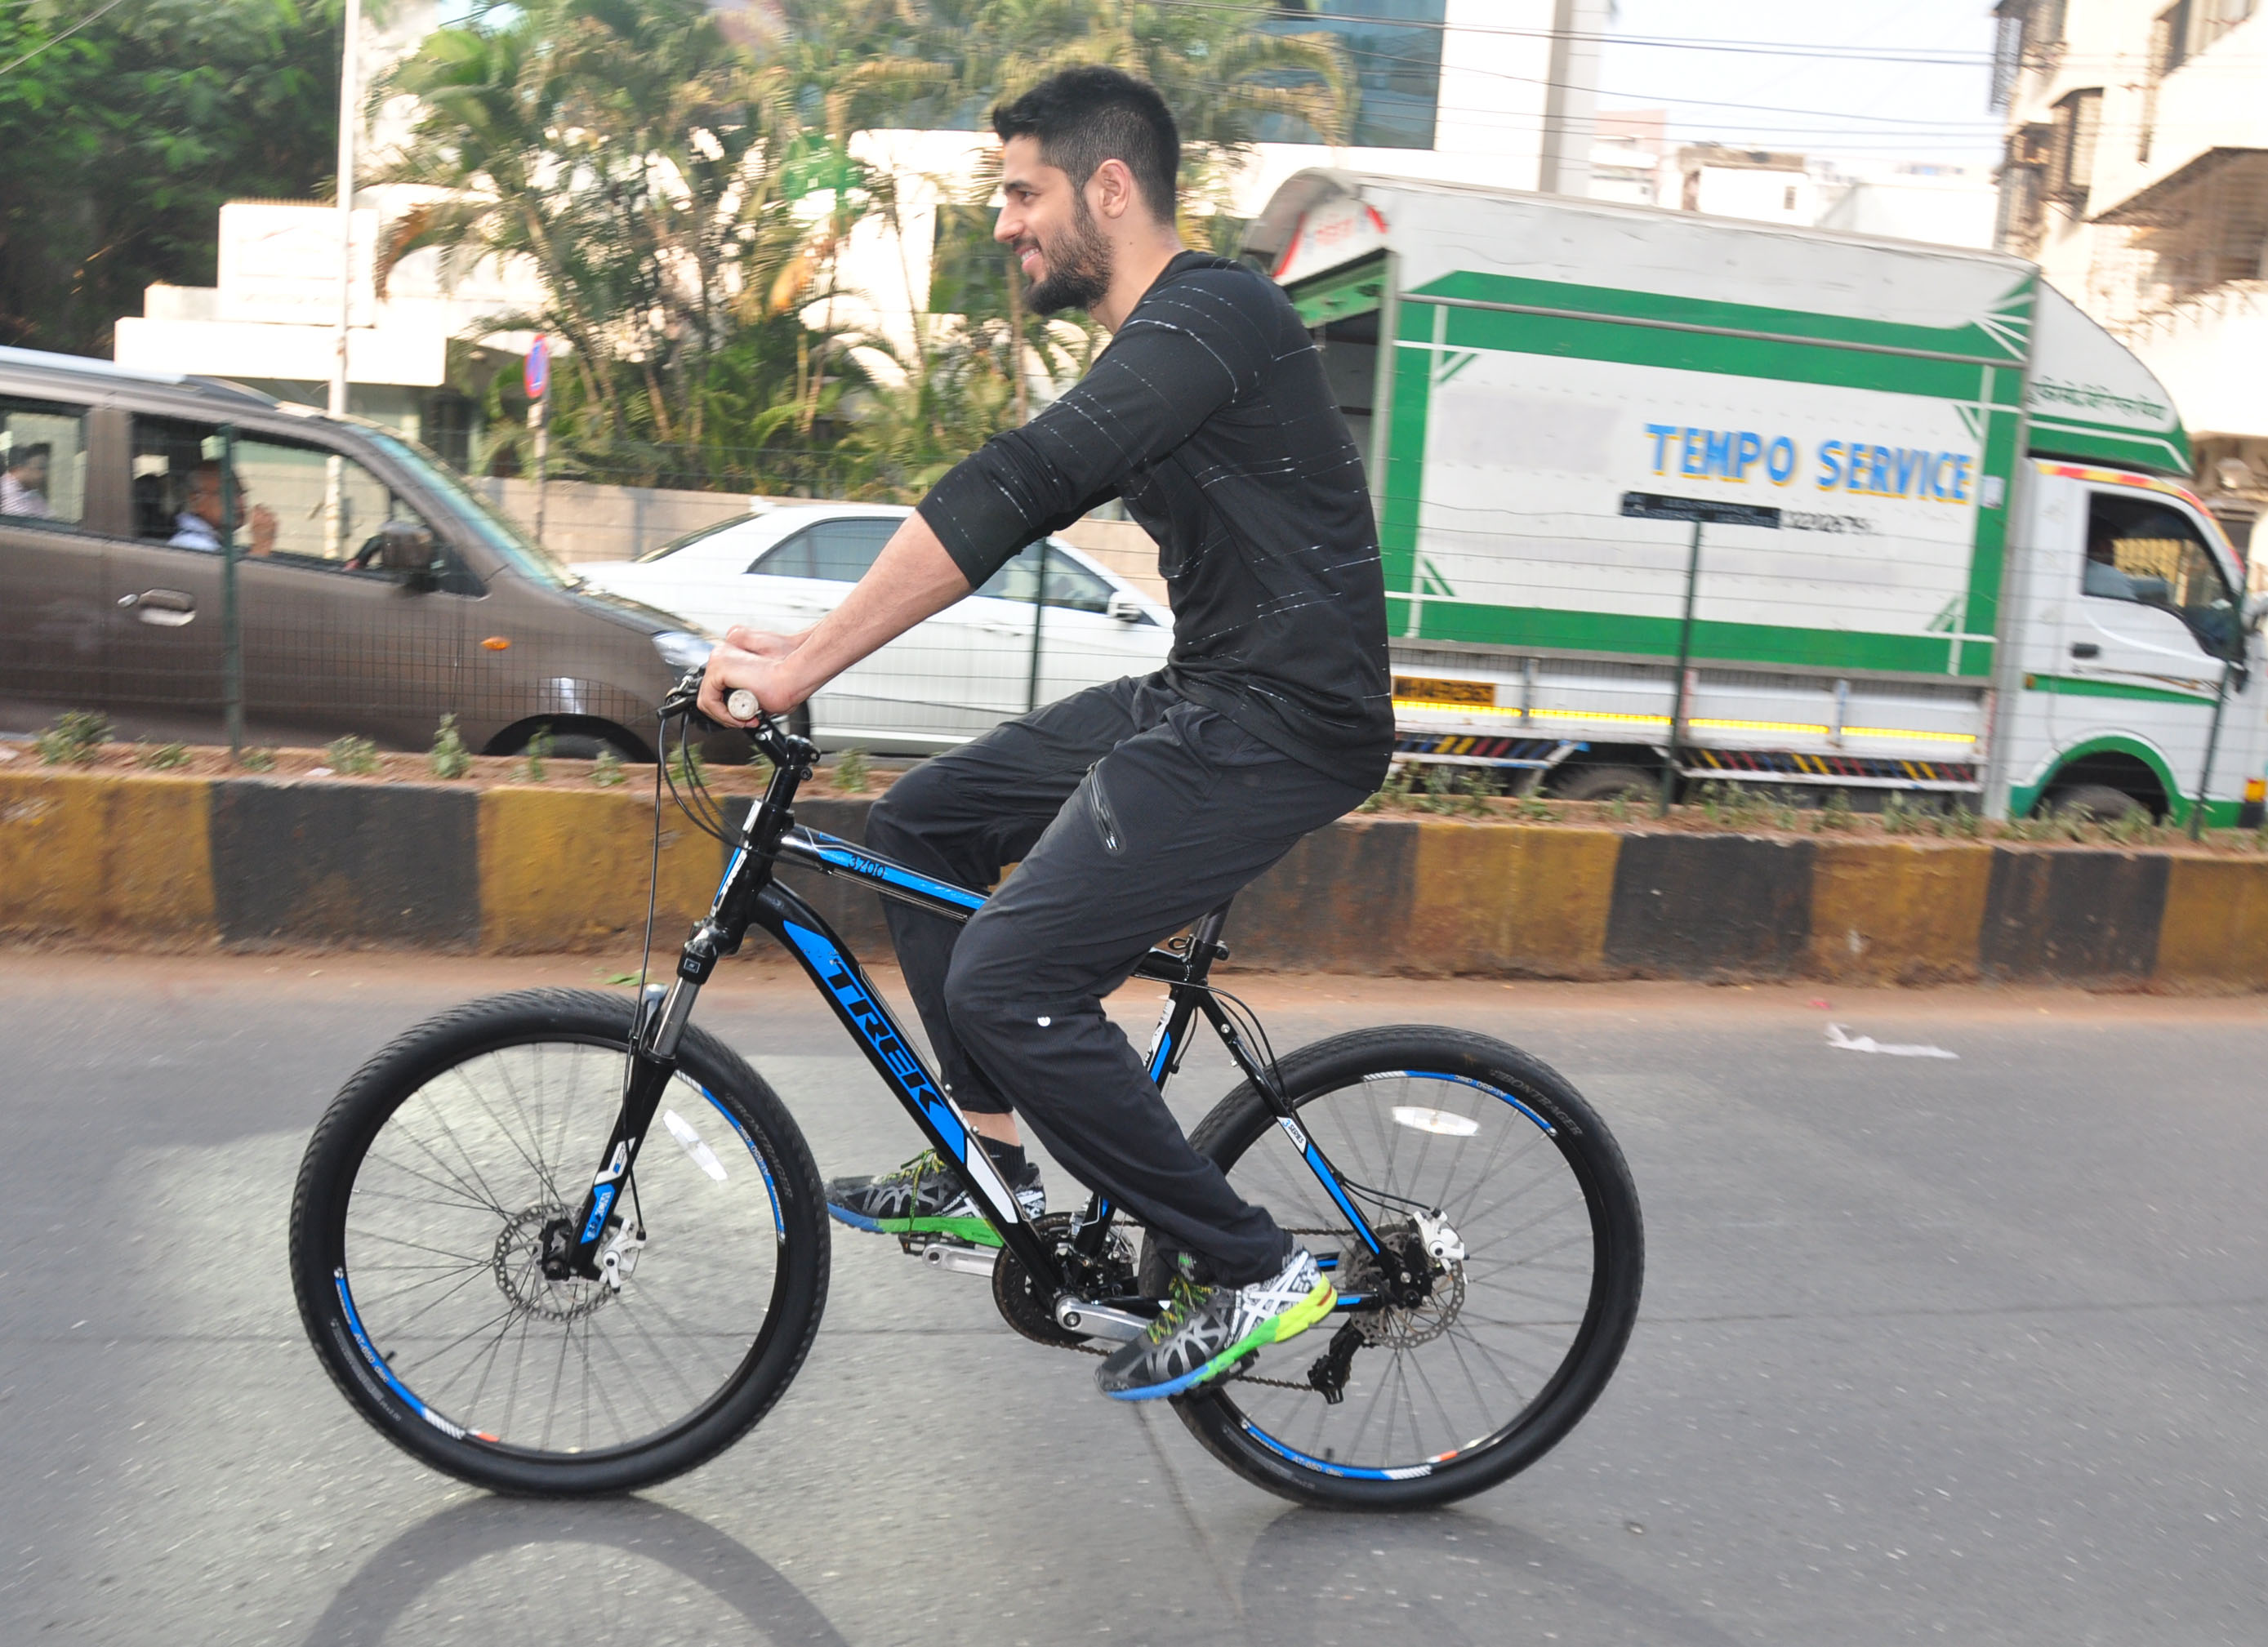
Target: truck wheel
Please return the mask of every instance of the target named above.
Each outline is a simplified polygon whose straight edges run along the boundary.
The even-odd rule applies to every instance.
[[[1650,775],[1629,767],[1602,766],[1580,768],[1566,776],[1555,790],[1559,798],[1575,801],[1610,801],[1616,798],[1653,799],[1660,791],[1659,775]]]
[[[2125,792],[2103,784],[2081,784],[2051,794],[2042,810],[2057,819],[2102,823],[2121,822],[2144,810],[2142,804]]]

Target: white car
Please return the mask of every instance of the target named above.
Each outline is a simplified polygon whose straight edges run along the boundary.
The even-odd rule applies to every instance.
[[[1045,541],[1046,598],[1035,605],[1042,546],[1031,545],[970,594],[828,684],[800,711],[797,727],[828,749],[858,748],[885,754],[925,754],[965,742],[1002,721],[1093,685],[1161,668],[1173,637],[1171,613],[1058,538]],[[910,511],[904,507],[831,504],[777,507],[691,533],[630,562],[584,562],[571,569],[593,585],[678,616],[717,636],[737,622],[791,634],[808,628],[845,597]]]

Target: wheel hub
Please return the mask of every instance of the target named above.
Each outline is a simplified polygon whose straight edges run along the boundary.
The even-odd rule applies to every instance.
[[[565,1272],[559,1254],[574,1251],[573,1225],[564,1209],[551,1203],[526,1208],[506,1223],[499,1234],[492,1255],[492,1272],[500,1291],[519,1311],[553,1322],[567,1322],[584,1318],[604,1305],[614,1290],[599,1279],[585,1279]]]
[[[1441,1337],[1460,1314],[1466,1293],[1462,1261],[1437,1262],[1427,1248],[1441,1245],[1438,1231],[1422,1229],[1422,1220],[1380,1229],[1381,1254],[1358,1252],[1342,1266],[1339,1285],[1342,1292],[1379,1298],[1380,1305],[1356,1312],[1366,1344],[1404,1349]]]

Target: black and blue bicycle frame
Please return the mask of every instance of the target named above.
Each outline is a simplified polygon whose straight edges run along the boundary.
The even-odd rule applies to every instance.
[[[673,983],[652,986],[640,1005],[621,1114],[574,1227],[578,1239],[564,1268],[593,1276],[605,1232],[675,1065],[674,1052],[696,997],[719,960],[736,952],[751,925],[765,930],[798,960],[922,1132],[1029,1274],[1052,1279],[1058,1296],[1071,1288],[1050,1244],[1027,1219],[954,1103],[900,1029],[850,951],[805,900],[774,877],[775,865],[797,866],[869,886],[884,895],[963,923],[984,905],[983,894],[917,873],[842,840],[792,824],[792,800],[809,766],[781,739],[787,759],[777,765],[724,871],[709,913],[685,941]],[[1300,1125],[1264,1066],[1206,985],[1211,965],[1228,952],[1219,938],[1228,913],[1226,903],[1168,946],[1149,951],[1133,974],[1165,982],[1170,994],[1146,1062],[1150,1077],[1161,1090],[1178,1068],[1197,1016],[1205,1017],[1360,1241],[1377,1254],[1381,1242],[1329,1160]],[[1114,1209],[1094,1195],[1079,1222],[1073,1247],[1090,1259],[1104,1252]],[[1089,1299],[1134,1306],[1143,1301]]]

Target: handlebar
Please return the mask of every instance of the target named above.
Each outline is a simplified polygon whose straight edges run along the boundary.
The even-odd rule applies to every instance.
[[[736,724],[718,729],[746,731],[762,754],[777,767],[796,769],[806,776],[820,754],[814,743],[784,730],[777,721],[758,706],[753,693],[736,687],[728,697],[726,709],[739,719]],[[664,720],[682,717],[714,728],[718,724],[699,712],[697,706],[705,671],[697,665],[682,675],[659,707]]]

